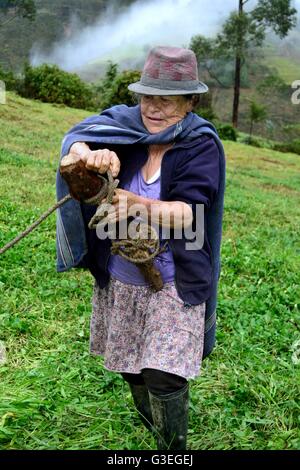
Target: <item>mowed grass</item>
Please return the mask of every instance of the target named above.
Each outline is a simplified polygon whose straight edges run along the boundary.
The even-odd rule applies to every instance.
[[[222,253],[222,271],[219,294],[217,345],[213,353],[203,364],[202,376],[191,383],[191,404],[188,442],[191,449],[300,449],[299,421],[300,337],[299,298],[299,156],[225,142],[227,158],[227,185]],[[139,421],[127,386],[118,375],[103,369],[102,359],[89,355],[89,319],[91,311],[92,276],[82,269],[58,275],[55,266],[55,216],[51,215],[37,230],[0,258],[0,346],[5,347],[7,359],[0,367],[0,449],[155,449],[155,440]],[[55,175],[62,136],[71,126],[89,114],[84,112],[30,101],[8,94],[8,104],[0,107],[0,178],[0,246],[6,244],[55,202]]]

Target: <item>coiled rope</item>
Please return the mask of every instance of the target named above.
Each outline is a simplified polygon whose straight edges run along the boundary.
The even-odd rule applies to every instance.
[[[166,244],[160,249],[159,238],[155,229],[146,223],[139,223],[136,231],[137,237],[121,240],[112,240],[112,245],[111,250],[112,254],[118,254],[127,260],[136,264],[145,264],[152,260],[160,253],[166,250]],[[114,180],[111,171],[107,172],[108,179],[96,196],[84,201],[87,204],[98,205],[98,209],[88,225],[90,229],[96,228],[98,223],[104,218],[103,213],[103,206],[100,202],[106,197],[107,202],[104,204],[109,206],[113,200],[114,192],[119,183],[119,180]],[[3,254],[27,236],[36,228],[48,217],[56,210],[73,198],[68,194],[62,199],[48,210],[28,228],[14,239],[0,249],[0,255]]]

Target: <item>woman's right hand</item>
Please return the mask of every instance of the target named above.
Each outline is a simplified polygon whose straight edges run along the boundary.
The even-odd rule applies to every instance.
[[[71,147],[68,156],[75,156],[81,160],[85,162],[87,169],[97,172],[101,174],[105,174],[110,169],[113,177],[116,178],[120,171],[120,161],[116,153],[107,149],[92,151],[88,146],[88,145],[82,142],[75,142]]]

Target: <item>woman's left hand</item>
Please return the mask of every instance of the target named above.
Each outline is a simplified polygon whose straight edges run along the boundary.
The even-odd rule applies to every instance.
[[[112,210],[104,220],[108,223],[114,223],[125,219],[125,220],[129,217],[128,212],[131,206],[135,204],[139,203],[139,197],[137,194],[118,188],[114,192],[112,203]],[[101,203],[107,203],[106,198],[101,201]]]

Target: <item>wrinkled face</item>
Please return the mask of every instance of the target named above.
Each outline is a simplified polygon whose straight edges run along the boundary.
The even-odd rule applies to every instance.
[[[160,132],[182,120],[186,115],[186,114],[192,110],[192,103],[184,98],[183,96],[157,96],[143,95],[141,99],[141,114],[144,125],[149,132],[154,134]]]

